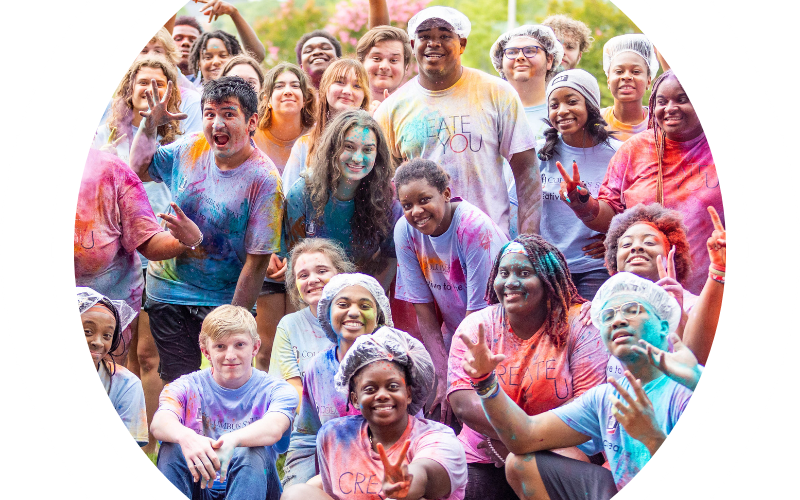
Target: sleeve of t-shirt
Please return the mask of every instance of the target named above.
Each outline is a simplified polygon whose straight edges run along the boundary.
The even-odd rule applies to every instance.
[[[286,255],[296,245],[306,237],[306,233],[305,224],[306,220],[305,213],[305,184],[302,180],[298,180],[292,186],[287,193],[285,203],[285,209],[283,223],[283,235],[281,252]]]
[[[148,435],[147,418],[144,395],[141,382],[138,378],[131,377],[125,390],[119,394],[116,406],[117,412],[128,430],[139,446],[146,446],[148,443]]]
[[[622,192],[625,175],[625,173],[630,162],[629,148],[626,141],[614,155],[609,162],[605,177],[598,193],[598,200],[602,200],[609,204],[616,214],[623,212],[626,208],[622,198]]]
[[[463,447],[453,433],[432,431],[421,434],[413,443],[413,450],[410,450],[414,457],[412,461],[419,459],[429,459],[438,463],[446,470],[450,480],[450,489],[449,495],[466,485],[467,479],[467,468],[466,457]]]
[[[518,95],[505,81],[497,90],[499,101],[497,109],[498,116],[500,153],[506,160],[510,161],[513,154],[535,148],[536,142],[534,131],[530,126],[524,111],[524,108]]]
[[[115,167],[119,173],[119,180],[118,203],[121,227],[121,236],[120,241],[123,247],[128,253],[132,253],[141,245],[155,235],[163,231],[155,217],[142,182],[124,162],[115,157],[115,161],[120,162]]]
[[[470,379],[464,371],[462,366],[467,348],[460,338],[460,333],[465,333],[473,342],[477,342],[478,320],[478,314],[473,314],[465,318],[458,327],[453,337],[448,359],[448,387],[447,396],[459,390],[472,390]]]
[[[397,143],[394,128],[392,124],[390,113],[390,108],[394,101],[391,99],[387,99],[380,105],[373,116],[380,126],[384,133],[390,153],[394,158],[403,158],[397,147]]]
[[[282,178],[282,182],[285,188],[288,189],[299,179],[301,173],[305,170],[305,166],[307,153],[307,143],[305,137],[305,135],[295,142],[290,152],[290,155],[284,167]]]
[[[592,325],[586,325],[577,318],[577,314],[571,315],[569,363],[572,376],[573,396],[579,396],[591,388],[606,382],[607,376],[606,371],[609,355],[610,355],[599,334],[598,330]]]
[[[550,410],[572,429],[588,437],[589,441],[581,445],[581,450],[588,454],[596,454],[603,450],[603,445],[599,417],[599,408],[604,402],[606,385],[601,385],[590,389],[579,397],[564,405]]]
[[[435,301],[431,292],[422,272],[410,232],[414,231],[404,218],[397,221],[394,230],[394,236],[398,267],[395,290],[396,298],[411,303],[430,303]]]
[[[295,417],[295,413],[299,402],[299,397],[296,390],[290,384],[283,380],[275,377],[271,377],[273,385],[271,392],[269,405],[265,414],[274,413],[280,413],[286,415],[290,422],[290,427]]]
[[[190,134],[198,132],[202,132],[202,112],[200,104],[200,98],[198,94],[188,91],[186,92],[182,92],[182,102],[180,108],[181,112],[185,113],[188,115],[186,119],[180,121],[180,128],[183,134]]]
[[[487,283],[493,267],[494,259],[502,246],[507,242],[507,238],[500,230],[488,217],[481,213],[482,217],[477,217],[473,219],[479,227],[475,228],[463,228],[459,233],[459,244],[461,248],[460,254],[464,255],[465,261],[467,288],[467,311],[475,311],[485,308],[487,304],[485,298]]]
[[[245,249],[248,254],[261,255],[274,253],[280,251],[284,203],[280,177],[274,168],[255,180],[259,184],[251,203],[245,240]]]
[[[270,361],[269,374],[287,380],[294,377],[300,377],[301,375],[298,363],[294,355],[287,328],[287,322],[285,317],[280,320],[276,330],[275,337],[272,348]]]
[[[160,394],[159,399],[159,405],[157,411],[170,411],[177,416],[181,424],[185,425],[187,396],[189,391],[189,387],[186,378],[180,378],[165,385]]]
[[[158,147],[148,168],[148,174],[153,181],[158,182],[164,182],[171,187],[172,181],[175,156],[179,155],[178,150],[179,146],[184,141],[176,141],[167,145]]]

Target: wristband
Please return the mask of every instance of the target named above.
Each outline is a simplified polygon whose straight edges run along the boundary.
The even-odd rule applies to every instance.
[[[726,267],[712,263],[709,266],[709,270],[719,271],[720,272],[724,274],[726,270]]]
[[[725,283],[725,278],[726,277],[717,275],[711,272],[709,274],[709,278],[719,283],[724,285]]]
[[[493,370],[489,375],[489,376],[484,379],[477,382],[471,382],[471,384],[480,397],[484,397],[491,392],[496,389],[497,385],[497,381],[496,376]]]
[[[473,387],[479,382],[483,381],[489,378],[494,372],[489,372],[483,376],[476,378],[470,377]]]
[[[582,203],[570,205],[571,207],[579,219],[585,223],[593,221],[599,215],[600,207],[598,200],[589,196],[588,200],[583,203],[579,194],[579,199]]]
[[[178,240],[181,244],[188,247],[192,250],[194,250],[199,246],[202,244],[204,237],[203,239],[203,234],[201,231],[200,236],[198,241],[192,244],[188,244],[181,242],[183,241]]]

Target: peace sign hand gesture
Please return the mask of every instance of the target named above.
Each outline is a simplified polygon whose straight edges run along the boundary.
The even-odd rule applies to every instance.
[[[590,194],[586,187],[585,182],[580,181],[580,175],[577,162],[573,161],[572,167],[573,171],[572,177],[568,174],[560,162],[556,161],[556,165],[563,179],[560,185],[560,196],[563,201],[570,205],[579,203],[578,196],[586,196]]]
[[[411,441],[407,440],[404,444],[397,462],[393,465],[389,460],[382,444],[378,443],[376,447],[384,468],[384,477],[382,485],[382,492],[387,498],[400,499],[404,499],[408,493],[414,476],[408,473],[408,466],[403,464]]]
[[[683,296],[684,290],[682,286],[677,280],[676,273],[675,259],[676,247],[672,246],[666,259],[659,255],[656,262],[659,275],[659,280],[655,284],[660,286],[672,296],[675,298],[683,311]]]
[[[711,263],[724,268],[726,264],[726,231],[717,212],[712,205],[707,208],[714,226],[714,230],[711,236],[707,241],[707,247]]]
[[[149,111],[139,111],[140,115],[146,118],[145,125],[148,131],[154,133],[157,128],[174,120],[183,120],[189,116],[184,113],[170,113],[167,109],[167,104],[172,88],[172,82],[168,81],[166,90],[163,97],[157,100],[154,96],[159,96],[156,80],[152,78],[151,83],[152,88],[145,90],[145,95],[148,101]]]
[[[641,338],[638,345],[632,346],[632,350],[646,356],[650,363],[673,380],[690,389],[695,389],[701,375],[702,371],[697,359],[690,349],[682,343],[677,334],[671,332],[670,339],[673,344],[673,352],[662,351]]]
[[[628,434],[644,444],[653,455],[667,437],[659,428],[654,409],[651,402],[644,391],[640,380],[634,378],[630,371],[625,370],[625,375],[634,391],[636,398],[632,396],[613,378],[609,378],[609,381],[628,405],[611,395],[612,413]]]
[[[474,379],[479,379],[490,373],[505,359],[505,355],[501,354],[493,355],[486,342],[483,325],[479,323],[478,330],[477,342],[473,343],[467,334],[463,332],[459,332],[459,337],[468,349],[465,355],[462,367],[467,375]]]

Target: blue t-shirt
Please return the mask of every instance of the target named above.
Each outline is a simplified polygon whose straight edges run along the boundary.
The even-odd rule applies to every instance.
[[[149,439],[144,395],[141,382],[136,376],[121,365],[117,365],[109,369],[109,365],[104,361],[99,364],[98,374],[111,402],[127,429],[140,447],[146,446]]]
[[[589,456],[604,451],[607,458],[618,489],[626,485],[650,459],[650,453],[644,444],[628,435],[612,414],[612,404],[609,396],[613,396],[620,400],[624,401],[611,384],[603,384],[590,389],[571,403],[551,410],[557,416],[575,431],[590,437],[589,441],[578,447]],[[644,385],[643,389],[652,403],[659,428],[667,435],[671,432],[687,405],[692,395],[691,390],[664,375]],[[621,386],[635,397],[634,392],[626,378],[622,377],[617,379]]]
[[[198,226],[204,235],[203,244],[172,259],[150,263],[146,290],[149,298],[166,303],[205,306],[218,306],[232,301],[237,283],[248,254],[264,255],[279,251],[283,210],[283,200],[280,176],[272,161],[255,146],[250,157],[234,170],[220,170],[205,136],[199,133],[157,149],[148,171],[150,177],[169,186],[173,199]]]

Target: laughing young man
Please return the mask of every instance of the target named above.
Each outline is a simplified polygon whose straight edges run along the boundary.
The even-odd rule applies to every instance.
[[[251,86],[240,77],[225,77],[205,83],[202,96],[203,131],[166,146],[158,146],[155,135],[157,126],[166,121],[180,117],[166,111],[165,100],[154,99],[155,90],[148,95],[150,111],[141,113],[146,117],[133,140],[129,163],[141,180],[163,182],[168,185],[173,199],[202,231],[202,237],[178,258],[150,263],[148,269],[146,310],[149,314],[152,333],[160,356],[159,373],[163,382],[170,382],[182,375],[199,369],[201,361],[198,337],[203,319],[216,305],[231,304],[252,309],[262,285],[271,254],[280,248],[283,196],[278,172],[271,160],[255,147],[251,138],[257,126],[257,96]]]

